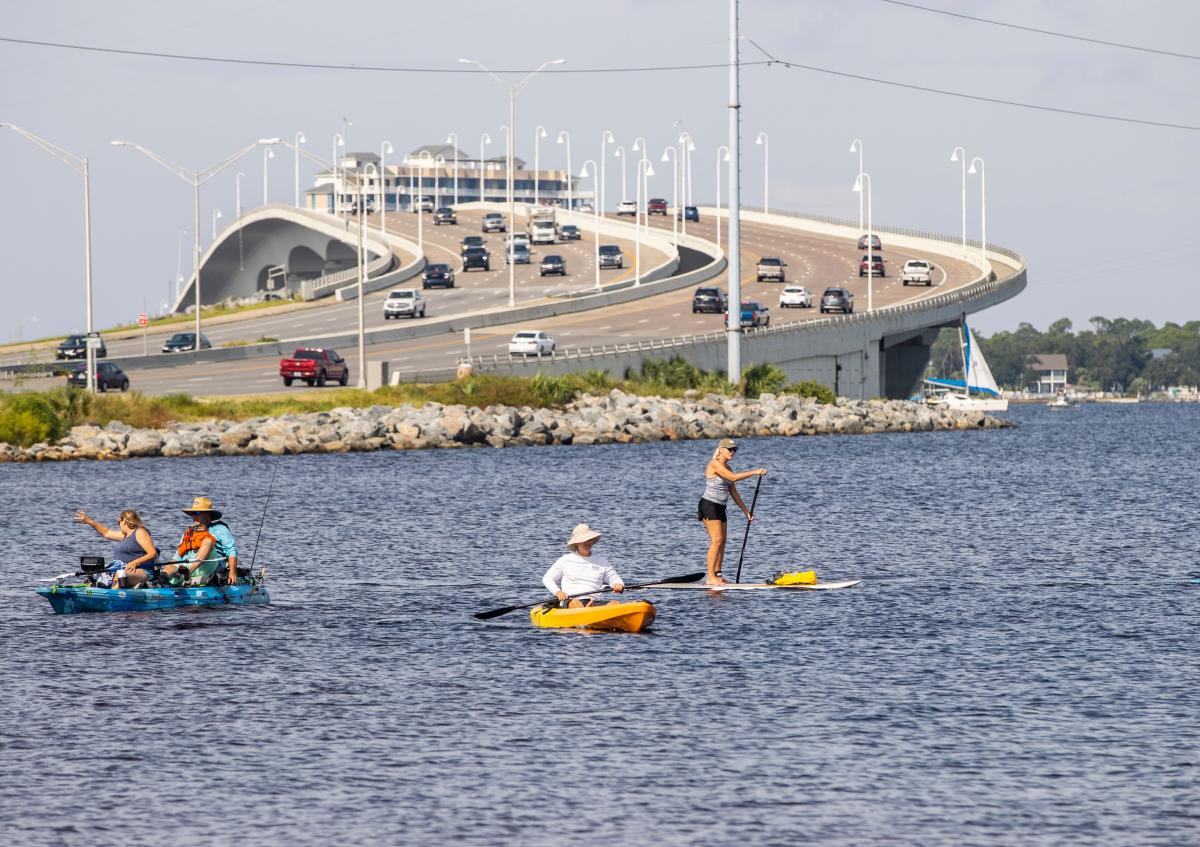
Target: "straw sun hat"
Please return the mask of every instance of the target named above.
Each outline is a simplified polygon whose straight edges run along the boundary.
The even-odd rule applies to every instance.
[[[188,515],[199,512],[205,512],[209,513],[212,519],[216,520],[220,518],[222,513],[214,508],[211,499],[207,497],[195,497],[191,506],[181,510]]]
[[[601,537],[600,533],[592,529],[587,523],[582,523],[575,526],[566,545],[567,550],[574,551],[578,544],[594,540]]]

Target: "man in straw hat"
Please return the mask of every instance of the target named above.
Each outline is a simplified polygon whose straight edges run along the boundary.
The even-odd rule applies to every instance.
[[[544,585],[560,601],[566,601],[568,596],[592,592],[601,592],[608,585],[617,593],[623,592],[625,582],[602,554],[593,554],[592,549],[601,535],[587,524],[582,523],[575,526],[566,545],[568,552],[555,561],[543,578]],[[586,605],[578,599],[572,599],[569,605],[575,607]],[[595,602],[593,598],[586,598],[589,605]]]
[[[222,513],[214,508],[210,497],[199,496],[194,498],[193,503],[182,511],[191,517],[193,524],[184,533],[177,550],[177,558],[191,562],[186,566],[188,581],[200,585],[205,584],[227,563],[228,583],[232,585],[237,583],[237,562],[238,552],[235,539],[229,527],[221,519]],[[178,566],[170,565],[162,569],[163,576],[168,582],[178,571]]]

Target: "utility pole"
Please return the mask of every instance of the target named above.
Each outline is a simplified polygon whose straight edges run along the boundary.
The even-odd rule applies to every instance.
[[[727,333],[727,378],[734,386],[740,381],[741,363],[740,338],[740,298],[740,124],[738,14],[738,0],[730,0],[729,129],[730,170],[729,175],[729,205],[727,269],[729,282]]]

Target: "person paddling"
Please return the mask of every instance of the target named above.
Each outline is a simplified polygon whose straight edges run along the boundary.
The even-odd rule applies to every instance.
[[[710,539],[710,544],[707,553],[707,572],[706,583],[712,585],[727,584],[721,573],[727,537],[727,501],[730,496],[749,521],[753,520],[752,515],[737,491],[736,482],[768,473],[762,468],[741,472],[733,472],[728,465],[738,448],[734,440],[726,438],[720,441],[705,471],[705,488],[698,505],[698,519],[702,521]]]
[[[585,522],[575,526],[566,545],[569,552],[557,559],[543,577],[543,584],[560,602],[566,601],[569,596],[593,591],[600,592],[607,586],[620,594],[624,589],[624,581],[604,555],[593,553],[592,548],[601,536]],[[594,598],[585,598],[587,602],[576,599],[569,600],[569,608],[595,604]]]

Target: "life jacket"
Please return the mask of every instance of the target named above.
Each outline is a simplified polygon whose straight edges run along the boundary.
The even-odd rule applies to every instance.
[[[205,529],[195,526],[186,529],[177,550],[177,557],[181,559],[198,552],[206,540],[212,540],[215,546],[216,539]]]

